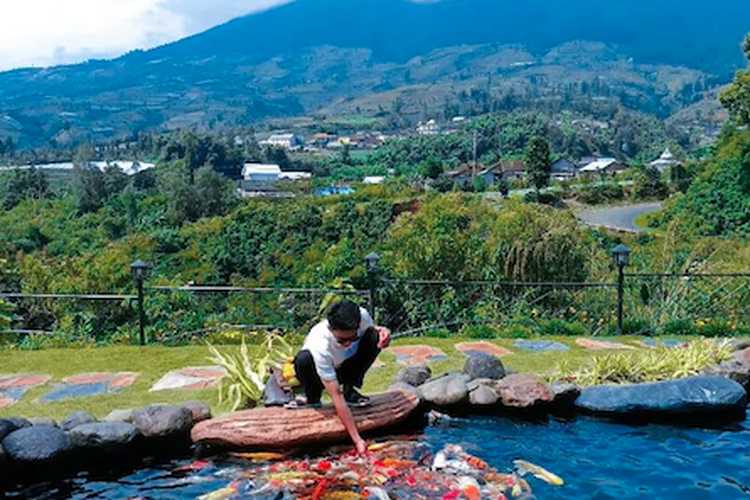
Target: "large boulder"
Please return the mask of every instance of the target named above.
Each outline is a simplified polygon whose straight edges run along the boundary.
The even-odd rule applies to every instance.
[[[416,366],[412,366],[404,368],[399,372],[394,380],[394,384],[399,382],[407,384],[414,387],[419,387],[428,381],[432,375],[431,369],[426,365],[420,365]]]
[[[506,376],[506,372],[501,360],[495,356],[482,352],[472,352],[467,358],[463,371],[472,379],[487,379],[498,380]]]
[[[60,428],[67,431],[71,430],[80,425],[83,425],[93,423],[97,421],[94,416],[86,412],[75,412],[66,416],[60,423]]]
[[[133,415],[133,423],[145,438],[176,438],[187,435],[192,427],[192,412],[187,408],[168,405],[152,405],[136,411]]]
[[[497,392],[490,386],[482,384],[477,386],[475,389],[470,392],[469,401],[472,406],[483,407],[488,407],[496,405],[500,398]]]
[[[139,436],[141,434],[134,425],[122,422],[101,422],[97,423],[84,424],[76,427],[69,432],[70,439],[75,446],[83,448],[94,449],[106,452],[118,452],[123,450],[133,444]]]
[[[177,404],[177,406],[182,407],[187,409],[191,412],[192,420],[193,425],[206,420],[212,418],[211,409],[205,402],[194,400],[196,401],[189,401]]]
[[[19,429],[5,437],[2,442],[2,446],[10,460],[16,464],[41,465],[62,461],[73,449],[73,445],[69,436],[62,430],[55,427],[45,426],[38,426]]]
[[[15,417],[9,417],[0,419],[0,441],[2,441],[6,436],[15,431],[19,429],[31,426],[31,423],[26,419]]]
[[[494,388],[499,396],[501,405],[509,409],[524,410],[534,410],[553,402],[553,395],[550,389],[545,383],[535,376],[527,374],[512,374],[496,382]]]
[[[133,423],[134,418],[135,410],[131,409],[117,409],[110,412],[102,421],[109,422],[120,422]]]
[[[404,382],[400,382],[396,381],[389,386],[388,389],[389,392],[405,391],[409,393],[415,395],[421,402],[423,399],[420,390],[416,387],[411,385]]]
[[[704,372],[708,375],[716,375],[728,378],[740,384],[750,393],[750,349],[746,348],[735,352],[732,359],[715,366],[707,368]]]
[[[685,418],[726,415],[731,416],[744,414],[747,401],[747,394],[741,385],[729,379],[717,376],[707,376],[703,375],[674,381],[616,386],[597,386],[583,389],[575,404],[577,409],[585,413],[628,418]]]
[[[462,405],[468,402],[469,398],[469,391],[467,385],[468,377],[461,374],[450,374],[430,381],[420,386],[419,390],[424,401],[438,407],[453,407]]]
[[[32,426],[45,426],[58,427],[57,423],[53,419],[44,417],[36,417],[28,419]]]

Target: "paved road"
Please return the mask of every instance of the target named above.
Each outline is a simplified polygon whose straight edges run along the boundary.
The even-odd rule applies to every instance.
[[[661,209],[662,205],[659,203],[648,203],[635,205],[582,211],[578,215],[583,222],[589,225],[608,228],[622,231],[635,232],[643,232],[644,230],[635,224],[635,219],[642,214],[653,212]]]

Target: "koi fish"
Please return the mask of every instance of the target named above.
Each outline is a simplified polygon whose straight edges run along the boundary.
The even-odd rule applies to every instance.
[[[324,479],[325,480],[320,481],[314,489],[311,496],[311,500],[321,500],[328,486],[328,482]]]
[[[391,500],[387,492],[381,488],[375,487],[366,487],[363,493],[363,497],[373,500]]]
[[[199,500],[226,500],[230,498],[236,494],[237,490],[235,487],[229,486],[201,496],[196,499]]]
[[[564,483],[563,479],[556,475],[539,466],[523,460],[515,460],[514,463],[518,469],[520,474],[530,473],[539,479],[556,486],[562,486]]]
[[[287,457],[284,454],[271,452],[258,452],[256,453],[232,453],[231,456],[239,458],[247,459],[255,461],[267,461],[282,460]]]

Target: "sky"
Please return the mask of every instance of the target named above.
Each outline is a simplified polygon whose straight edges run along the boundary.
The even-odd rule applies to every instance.
[[[0,71],[30,66],[39,67],[80,62],[88,59],[115,57],[131,50],[149,48],[183,38],[242,15],[270,8],[291,0],[4,0],[0,13]]]

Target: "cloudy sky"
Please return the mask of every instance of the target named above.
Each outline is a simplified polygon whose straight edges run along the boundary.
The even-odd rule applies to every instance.
[[[244,14],[268,8],[291,0],[4,0],[0,13],[0,70],[31,66],[45,66],[76,62],[96,57],[112,57],[137,48],[148,48],[185,37]]]

